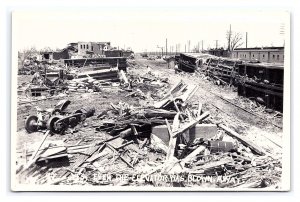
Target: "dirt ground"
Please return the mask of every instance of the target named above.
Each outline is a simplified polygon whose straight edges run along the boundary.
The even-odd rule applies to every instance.
[[[246,136],[255,143],[274,155],[281,156],[282,135],[282,117],[276,112],[266,113],[261,106],[257,107],[253,107],[252,102],[247,99],[238,96],[236,90],[232,87],[215,85],[210,79],[199,73],[176,73],[172,67],[168,67],[167,63],[163,59],[149,60],[141,58],[137,58],[130,64],[135,64],[128,67],[127,73],[128,77],[136,75],[143,75],[150,71],[152,75],[161,78],[166,78],[169,84],[164,84],[164,86],[152,89],[142,88],[143,93],[149,96],[165,92],[173,85],[181,79],[188,84],[197,84],[199,87],[194,96],[189,100],[189,104],[196,107],[200,101],[203,105],[203,110],[211,112],[210,118],[216,122],[221,121],[230,125],[240,134]],[[33,101],[24,95],[19,96],[17,115],[17,133],[12,135],[17,135],[17,147],[19,160],[24,155],[21,151],[31,148],[35,148],[37,143],[42,139],[42,132],[37,132],[29,134],[24,130],[24,123],[27,116],[36,114],[36,107],[45,108],[53,108],[58,101],[62,99],[69,99],[71,103],[68,110],[74,111],[84,106],[93,106],[96,110],[96,115],[86,120],[85,124],[78,125],[75,129],[64,135],[53,135],[46,141],[62,141],[62,143],[75,144],[83,138],[87,139],[92,138],[103,138],[100,133],[95,133],[94,127],[97,126],[99,121],[97,116],[106,109],[110,108],[110,103],[117,105],[120,101],[138,107],[152,105],[153,99],[142,99],[138,97],[127,96],[129,92],[117,86],[103,88],[100,92],[88,93],[73,93],[68,95],[63,93],[45,100]],[[18,84],[20,89],[26,87],[32,76],[20,76],[18,78]]]

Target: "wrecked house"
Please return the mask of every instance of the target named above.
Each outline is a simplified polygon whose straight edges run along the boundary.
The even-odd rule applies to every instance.
[[[123,57],[127,57],[126,58],[130,57],[134,55],[134,52],[130,50],[125,50],[127,51],[123,51]]]
[[[127,59],[124,57],[106,57],[102,58],[91,58],[73,59],[68,59],[64,60],[64,64],[68,66],[81,67],[92,65],[107,65],[111,67],[118,67],[119,70],[123,70],[126,71],[127,67]]]
[[[254,99],[261,104],[265,105],[268,108],[277,110],[281,112],[283,111],[283,95],[284,73],[284,69],[283,65],[279,65],[263,63],[246,63],[238,65],[238,77],[237,75],[238,83],[238,95]]]
[[[203,65],[206,61],[208,58],[212,57],[211,55],[198,53],[181,53],[179,57],[179,70],[185,71],[188,72],[193,72]]]
[[[124,57],[123,52],[122,50],[108,50],[104,52],[105,56],[108,57]]]
[[[69,59],[70,57],[69,50],[66,48],[60,51],[49,51],[40,53],[42,54],[42,60],[49,61],[56,60],[65,59]]]
[[[211,56],[212,55],[219,57],[229,57],[230,54],[228,50],[226,50],[223,48],[215,48],[217,49],[212,49],[208,50],[208,52]]]

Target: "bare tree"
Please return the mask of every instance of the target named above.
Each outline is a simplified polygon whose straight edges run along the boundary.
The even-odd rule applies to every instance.
[[[18,51],[18,58],[20,63],[20,67],[23,67],[26,60],[32,58],[30,57],[36,56],[34,55],[38,52],[35,47],[32,47],[28,49],[23,49],[22,51]]]
[[[242,38],[243,40],[242,34],[240,33],[229,31],[228,30],[226,37],[229,44],[228,48],[230,52],[231,51],[234,50],[234,49],[239,47],[243,45]]]
[[[45,48],[41,49],[41,52],[53,52],[54,50],[52,48],[48,47],[43,47]]]

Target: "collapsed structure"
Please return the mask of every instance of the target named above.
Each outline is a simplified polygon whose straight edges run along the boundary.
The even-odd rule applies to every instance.
[[[283,81],[284,73],[283,64],[277,63],[265,63],[244,61],[237,59],[225,58],[204,54],[180,54],[179,61],[178,59],[179,65],[178,69],[182,71],[191,72],[199,71],[203,72],[208,76],[218,81],[219,84],[226,85],[233,85],[238,87],[238,95],[247,97],[255,100],[269,108],[283,112]]]

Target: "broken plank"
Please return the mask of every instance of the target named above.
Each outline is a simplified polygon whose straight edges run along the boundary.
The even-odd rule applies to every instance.
[[[69,170],[73,170],[79,167],[80,166],[90,157],[97,151],[100,149],[100,150],[105,147],[105,144],[100,145],[102,146],[98,146],[98,145],[91,148],[87,151],[86,155],[80,155],[77,159],[74,164],[69,167],[68,170],[64,171],[61,175],[60,177],[66,177],[70,175],[70,174]]]
[[[122,70],[120,70],[120,73],[123,80],[125,84],[128,84],[129,83],[124,71]]]
[[[151,118],[159,117],[166,118],[174,118],[174,117],[177,113],[176,111],[172,111],[161,109],[146,109],[141,113],[137,114],[139,117],[144,118],[142,117]]]
[[[187,163],[193,160],[196,156],[197,155],[206,149],[206,147],[202,145],[200,145],[200,146],[187,156],[183,159],[182,159],[180,163],[181,165],[182,166],[183,166]]]
[[[176,145],[177,137],[174,137],[173,139],[173,134],[169,123],[167,119],[166,118],[166,123],[169,133],[170,137],[169,146],[167,152],[166,161],[170,160],[171,157],[174,156],[174,153]],[[179,113],[174,117],[173,124],[173,130],[177,130],[179,126]]]
[[[224,130],[226,131],[226,133],[232,137],[236,138],[238,140],[244,145],[247,147],[248,147],[255,153],[259,155],[265,155],[265,151],[263,149],[252,142],[247,138],[240,135],[236,132],[222,124],[217,125]]]
[[[177,130],[179,131],[174,132],[173,130],[173,137],[175,137],[189,129],[195,126],[196,124],[197,126],[197,123],[203,120],[209,116],[209,112],[205,112],[200,116],[198,117],[194,120],[190,122],[181,128]]]
[[[231,158],[224,158],[226,159],[222,159],[214,162],[209,162],[203,165],[199,166],[196,167],[196,170],[205,170],[203,171],[215,168],[221,166],[225,164],[232,163],[233,161],[233,159]]]
[[[197,116],[198,118],[201,114],[202,108],[202,103],[199,101],[198,107]]]
[[[114,153],[119,154],[118,157],[131,168],[135,168],[127,161],[126,160],[126,159],[122,157],[119,153],[113,146],[108,143],[107,144],[107,145]]]

